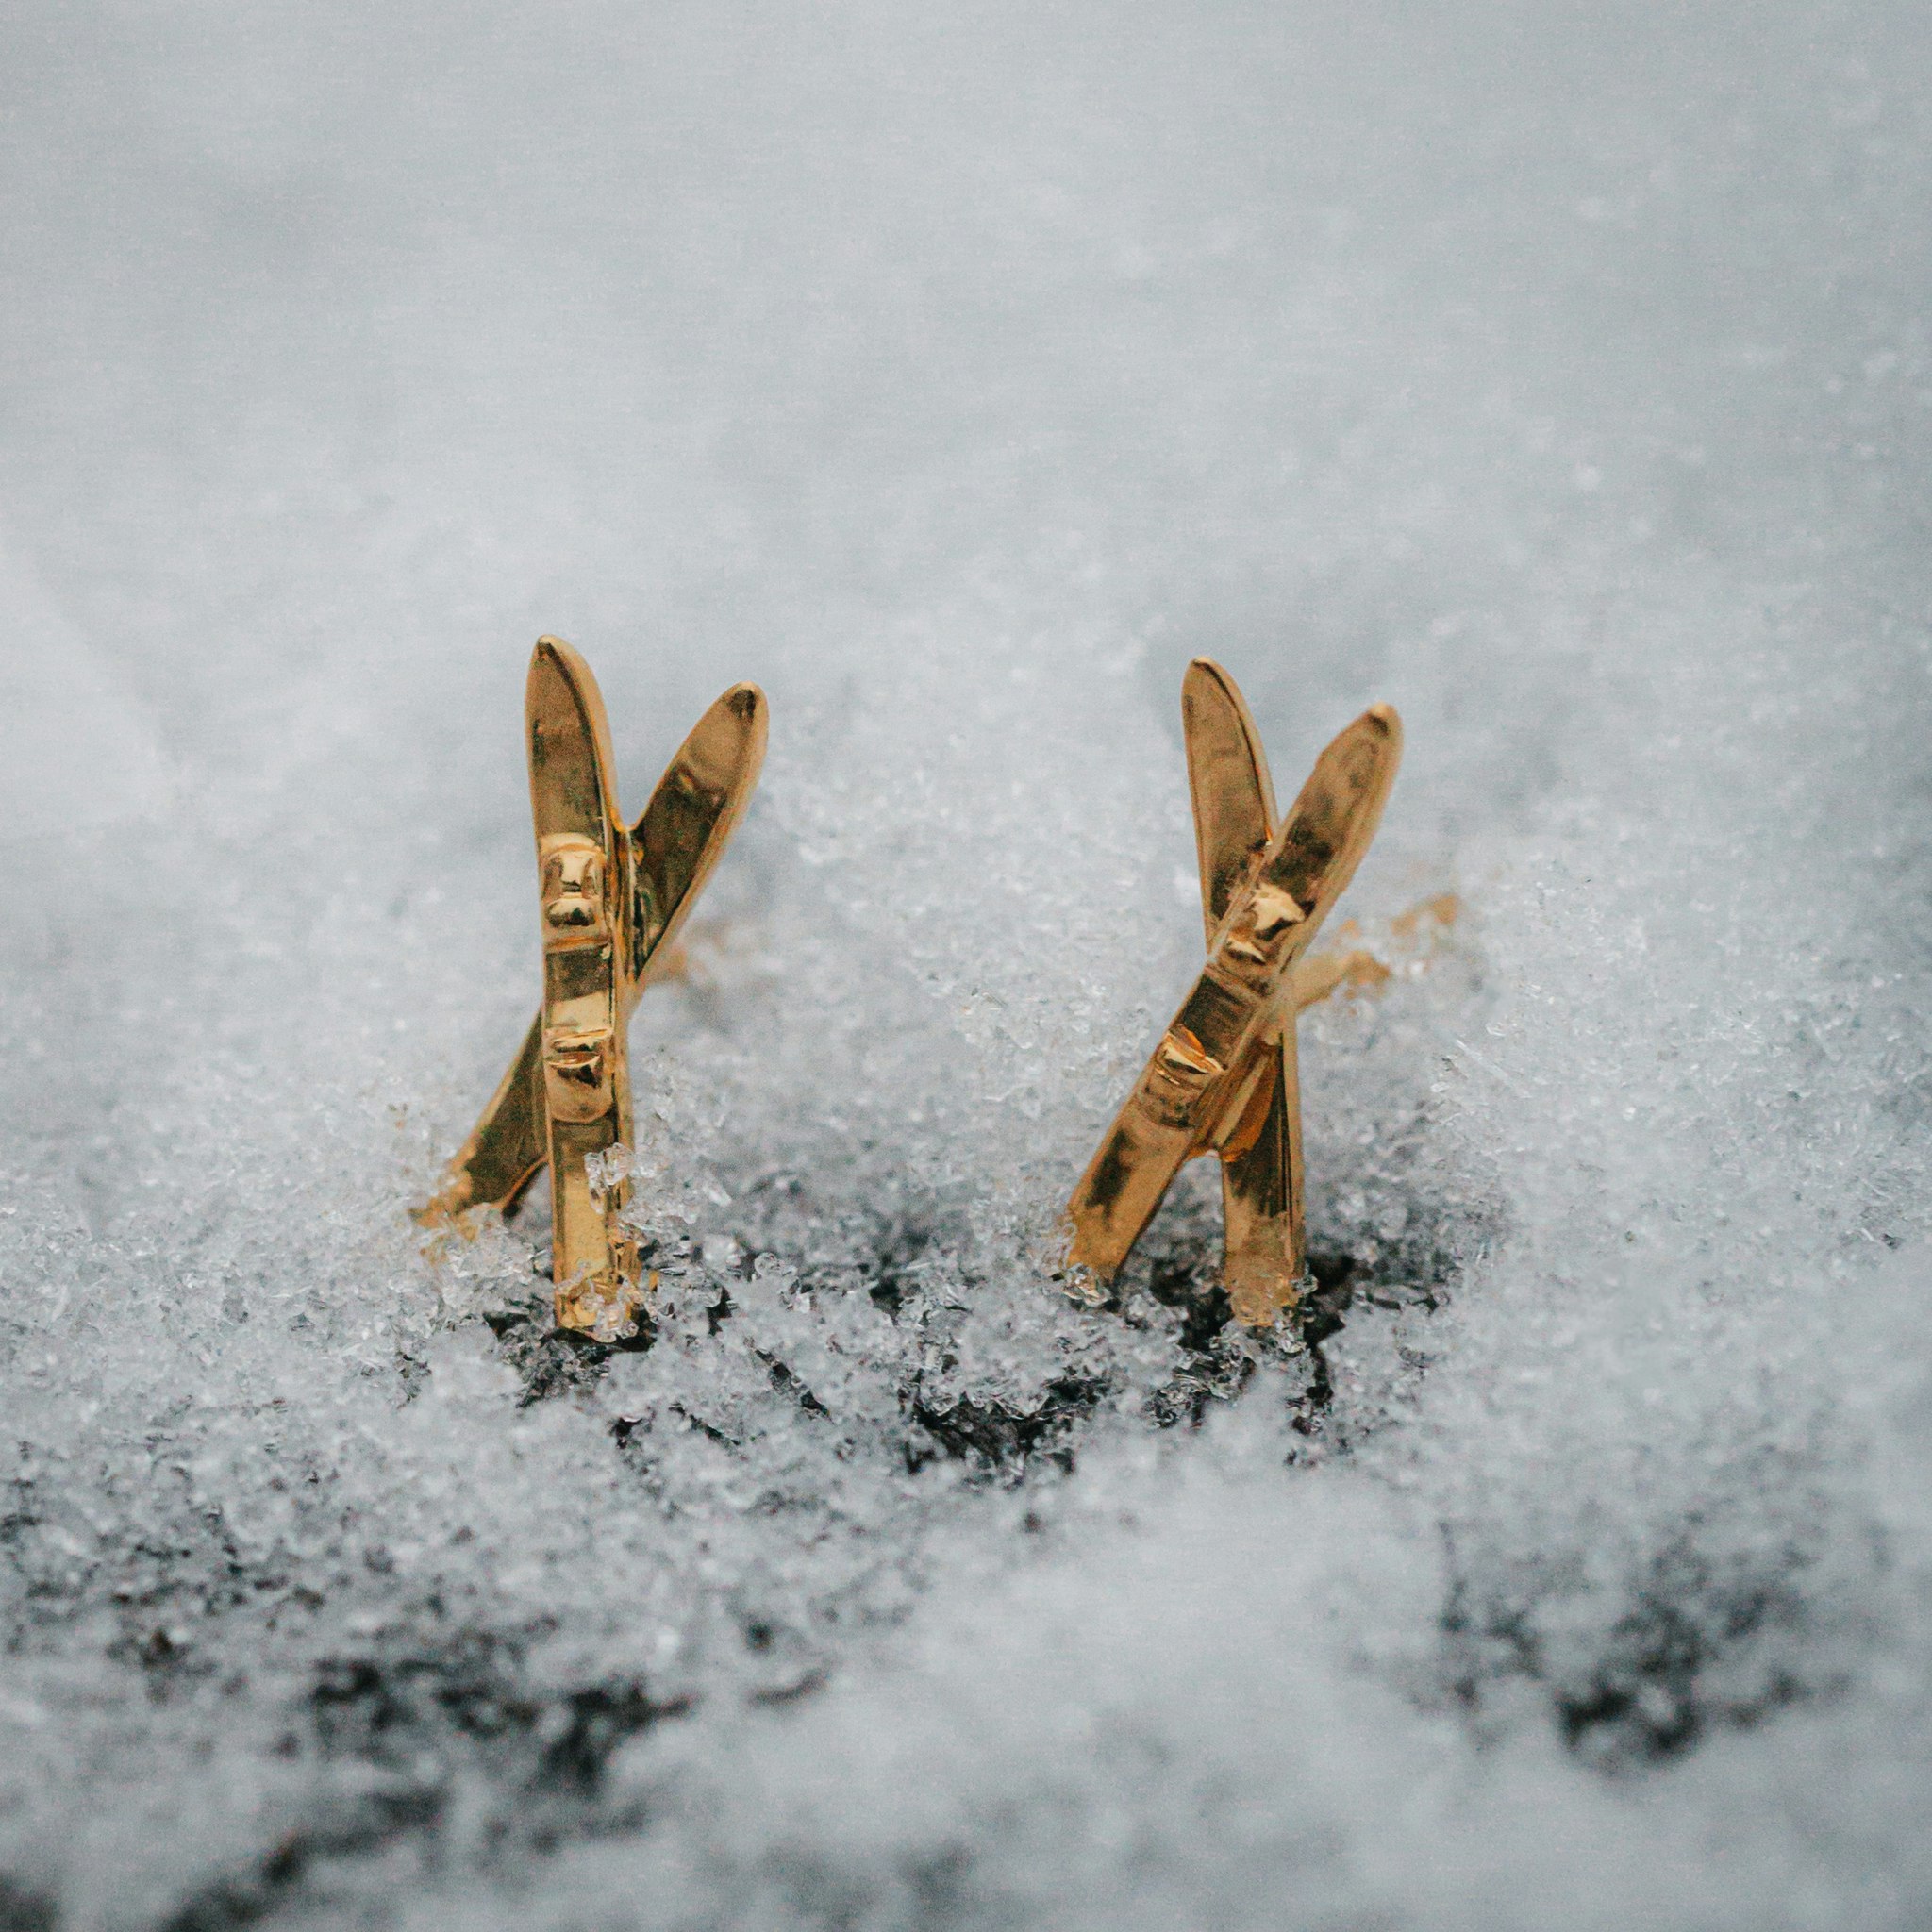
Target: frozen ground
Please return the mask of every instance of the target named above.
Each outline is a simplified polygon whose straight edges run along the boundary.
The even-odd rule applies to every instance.
[[[0,11],[5,250],[0,258],[0,1927],[35,1928],[1350,1927],[1920,1927],[1932,1893],[1932,1293],[1928,1221],[1928,222],[1932,23],[1920,4],[696,6],[15,4]],[[1405,711],[1408,765],[1350,907],[1384,949],[1404,906],[1452,890],[1469,909],[1408,975],[1305,1024],[1313,1225],[1327,1282],[1312,1348],[1240,1345],[1198,1297],[1219,1234],[1205,1174],[1170,1205],[1112,1314],[1074,1308],[1041,1279],[1041,1235],[1200,947],[1175,712],[1180,668],[1207,650],[1246,685],[1288,788],[1332,729],[1376,696]],[[754,815],[707,900],[691,984],[651,995],[635,1034],[663,1302],[658,1346],[598,1362],[531,1325],[539,1220],[436,1263],[403,1217],[470,1124],[533,1002],[535,907],[518,724],[525,654],[539,629],[572,637],[602,674],[633,803],[704,702],[741,675],[771,691],[774,756]]]

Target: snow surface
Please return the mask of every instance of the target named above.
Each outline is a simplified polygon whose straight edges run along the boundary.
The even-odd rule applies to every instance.
[[[1932,1254],[1927,1218],[1931,352],[1932,15],[1902,3],[1041,5],[14,5],[2,11],[0,871],[0,1927],[1914,1927],[1932,1895]],[[1402,708],[1408,762],[1348,908],[1402,973],[1304,1023],[1313,1241],[1327,1281],[1307,1342],[1218,1329],[1212,1175],[1177,1190],[1108,1312],[1058,1297],[1042,1272],[1050,1220],[1200,952],[1176,692],[1196,651],[1242,681],[1289,791],[1330,732],[1375,697]],[[534,885],[518,738],[525,655],[540,629],[571,637],[600,672],[634,806],[704,702],[748,675],[774,702],[768,777],[694,929],[691,981],[649,995],[634,1032],[647,1229],[663,1278],[657,1346],[603,1357],[541,1334],[541,1213],[438,1257],[406,1222],[496,1078],[535,999]],[[1406,953],[1391,921],[1446,891],[1468,911]]]

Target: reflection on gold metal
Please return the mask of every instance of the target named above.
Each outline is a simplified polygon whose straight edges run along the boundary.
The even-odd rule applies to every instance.
[[[1232,678],[1215,663],[1196,658],[1184,678],[1182,708],[1209,957],[1071,1198],[1069,1267],[1104,1283],[1119,1269],[1184,1162],[1211,1151],[1222,1160],[1225,1225],[1224,1284],[1237,1321],[1265,1326],[1297,1301],[1304,1274],[1303,1176],[1294,1014],[1357,969],[1302,957],[1369,846],[1399,763],[1402,727],[1392,707],[1374,706],[1327,746],[1285,820],[1278,820],[1265,758],[1252,716]]]
[[[628,1193],[624,1169],[632,1140],[626,1024],[642,986],[682,970],[676,934],[741,818],[758,780],[767,739],[766,702],[756,685],[736,685],[709,708],[675,757],[636,824],[626,829],[617,812],[608,720],[596,683],[585,661],[562,641],[545,636],[535,648],[526,687],[526,740],[538,854],[544,974],[542,1008],[436,1197],[416,1212],[425,1225],[448,1224],[476,1207],[510,1209],[546,1162],[551,1169],[556,1323],[608,1340],[630,1330],[640,1299],[639,1256],[620,1219]]]

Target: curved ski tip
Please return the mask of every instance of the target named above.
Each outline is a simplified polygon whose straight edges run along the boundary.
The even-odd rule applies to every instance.
[[[1393,706],[1383,701],[1369,707],[1358,722],[1378,731],[1389,742],[1391,750],[1399,753],[1404,740],[1404,731],[1399,713]]]
[[[735,685],[720,696],[711,708],[728,712],[738,726],[745,750],[744,755],[754,779],[761,764],[767,742],[769,717],[769,702],[761,688],[754,682],[746,681]]]
[[[1191,661],[1182,679],[1181,704],[1184,726],[1190,726],[1198,713],[1213,719],[1232,719],[1244,737],[1258,744],[1258,731],[1241,691],[1231,674],[1215,660],[1199,656]]]
[[[1245,713],[1246,707],[1239,687],[1230,673],[1214,659],[1197,656],[1189,664],[1182,679],[1182,703],[1184,711],[1204,701],[1218,701],[1239,712]]]
[[[724,821],[726,830],[753,791],[761,773],[768,739],[768,704],[764,692],[755,683],[741,682],[726,690],[708,707],[680,746],[633,830],[641,835],[666,786],[695,788],[717,796],[717,803],[735,797]]]
[[[771,720],[771,702],[756,684],[736,684],[713,702],[706,716],[709,718],[723,710],[732,720],[754,759],[761,759],[765,754],[765,735]]]
[[[525,685],[526,715],[533,719],[546,712],[555,712],[554,723],[573,713],[591,741],[592,749],[608,775],[599,781],[607,784],[611,758],[608,722],[599,683],[584,657],[563,639],[546,634],[539,639],[533,650]]]
[[[576,649],[563,640],[549,633],[539,637],[533,649],[530,671],[533,677],[541,670],[550,672],[580,690],[586,686],[594,689],[595,681],[587,662]]]
[[[1190,662],[1184,675],[1184,687],[1191,682],[1206,678],[1225,686],[1234,684],[1231,675],[1216,660],[1205,656],[1195,656]]]
[[[1344,735],[1367,752],[1375,777],[1371,781],[1374,789],[1385,800],[1403,760],[1404,732],[1400,717],[1394,707],[1384,702],[1371,706]]]

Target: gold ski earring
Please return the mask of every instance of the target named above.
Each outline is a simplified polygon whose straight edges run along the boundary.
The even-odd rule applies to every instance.
[[[1267,763],[1254,721],[1232,677],[1205,658],[1191,663],[1183,683],[1183,719],[1209,957],[1070,1199],[1068,1266],[1105,1283],[1120,1268],[1184,1162],[1212,1151],[1222,1162],[1225,1224],[1224,1279],[1236,1321],[1265,1327],[1299,1300],[1305,1271],[1302,1141],[1294,1013],[1327,989],[1297,988],[1297,963],[1369,848],[1398,766],[1403,734],[1393,708],[1375,705],[1327,745],[1286,819],[1277,822]]]
[[[673,759],[634,827],[618,818],[607,713],[595,680],[581,656],[558,639],[544,636],[535,647],[526,684],[526,742],[539,863],[544,990],[540,1014],[435,1198],[415,1212],[420,1224],[443,1224],[478,1206],[509,1210],[546,1161],[551,1174],[556,1324],[610,1341],[628,1329],[641,1300],[639,1251],[619,1219],[629,1191],[622,1170],[633,1138],[625,1025],[655,958],[672,941],[741,819],[758,780],[767,741],[767,706],[757,685],[737,685],[711,705]]]

